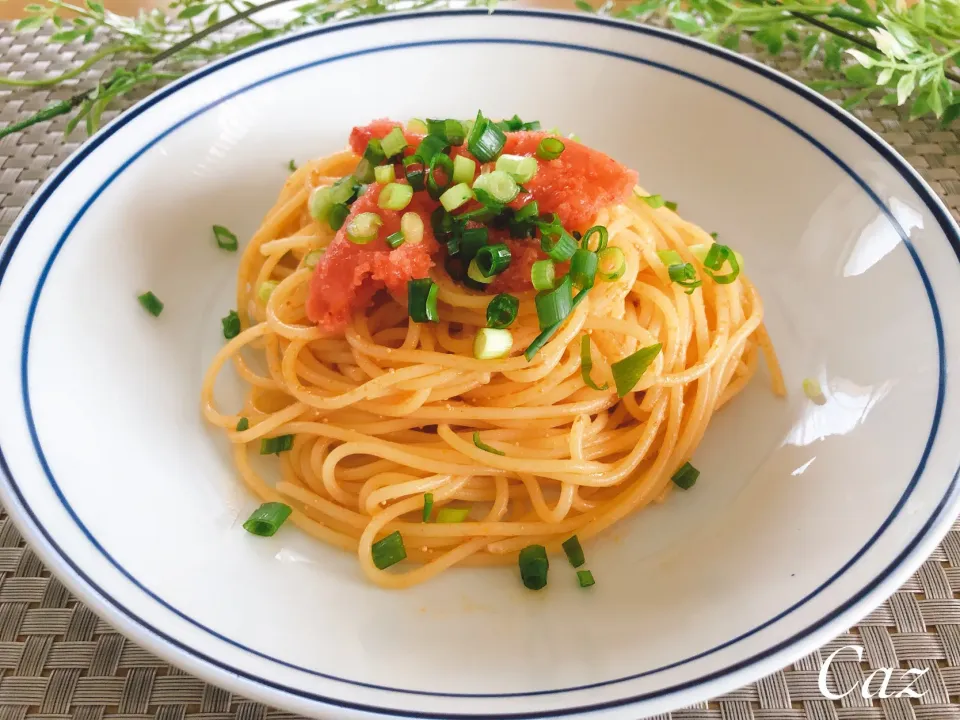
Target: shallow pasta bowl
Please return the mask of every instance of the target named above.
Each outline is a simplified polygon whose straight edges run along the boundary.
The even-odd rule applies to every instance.
[[[7,239],[0,262],[0,440],[3,502],[31,544],[70,588],[124,633],[171,662],[243,695],[320,717],[556,717],[576,714],[631,719],[695,703],[756,679],[811,651],[865,614],[908,577],[945,533],[957,510],[960,402],[952,373],[960,355],[960,240],[947,211],[902,159],[856,120],[782,76],[737,56],[665,32],[591,17],[529,11],[457,12],[379,18],[312,31],[255,48],[193,74],[139,104],[78,150],[40,190]],[[377,117],[470,116],[479,108],[492,117],[517,114],[560,126],[639,171],[642,185],[680,203],[680,212],[737,247],[765,301],[767,325],[783,364],[789,397],[775,399],[761,377],[716,417],[694,459],[702,474],[696,488],[627,520],[586,547],[597,584],[587,591],[560,581],[532,594],[507,569],[461,569],[406,592],[386,592],[366,584],[353,558],[287,528],[270,539],[250,537],[239,526],[255,504],[236,479],[225,441],[202,422],[197,403],[203,369],[220,346],[219,319],[231,305],[236,261],[213,244],[210,225],[226,224],[243,239],[255,228],[285,178],[287,162],[337,151],[353,126]],[[144,313],[135,297],[149,288],[167,303],[159,319]],[[826,402],[816,405],[800,391],[804,378],[818,379]]]

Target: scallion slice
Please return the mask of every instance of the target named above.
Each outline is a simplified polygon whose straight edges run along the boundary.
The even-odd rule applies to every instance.
[[[363,245],[371,242],[377,238],[379,230],[382,225],[382,219],[377,213],[371,212],[365,212],[359,214],[352,218],[347,226],[346,231],[347,239],[354,244]],[[398,186],[401,187],[410,187],[408,186]]]
[[[581,374],[583,382],[589,387],[595,390],[602,391],[607,390],[609,386],[606,382],[603,386],[597,386],[590,376],[593,367],[591,349],[591,344],[589,336],[584,335],[581,340]]]
[[[447,212],[451,212],[462,206],[473,198],[473,193],[470,187],[467,183],[460,183],[449,188],[440,195],[439,200],[441,204]]]
[[[332,206],[329,213],[328,222],[331,228],[335,231],[339,230],[343,225],[350,212],[350,209],[348,205],[344,203],[337,203]]]
[[[261,505],[258,509],[254,511],[244,523],[243,528],[253,535],[264,537],[272,537],[292,513],[292,508],[284,503],[276,502],[269,502]]]
[[[692,488],[700,475],[700,471],[693,466],[689,461],[682,465],[671,478],[675,485],[685,490]]]
[[[290,159],[288,163],[288,169],[290,173],[295,172],[298,168],[298,167],[294,159]]]
[[[529,545],[520,551],[518,560],[521,578],[526,588],[533,590],[538,590],[546,586],[549,564],[545,547],[541,545]]]
[[[399,531],[395,531],[378,541],[372,544],[371,550],[373,563],[378,569],[383,570],[401,561],[407,557],[402,537]]]
[[[249,421],[247,417],[241,417],[234,429],[238,432],[242,432],[250,428]]]
[[[357,198],[361,188],[361,184],[356,181],[352,176],[348,176],[336,181],[333,185],[329,186],[330,196],[331,203],[335,204],[340,203],[349,205]]]
[[[241,330],[241,324],[239,315],[235,310],[231,310],[227,315],[221,319],[223,337],[228,340],[237,336]]]
[[[493,245],[485,245],[478,250],[475,257],[478,267],[484,277],[491,277],[499,274],[509,267],[512,257],[510,250],[506,244],[502,243],[498,243]]]
[[[429,134],[443,139],[450,145],[457,146],[461,145],[464,141],[466,133],[461,122],[455,119],[449,119],[437,120],[428,118],[426,121],[427,131]]]
[[[481,228],[470,228],[463,230],[460,236],[458,246],[458,252],[461,258],[467,263],[474,258],[481,248],[487,246],[489,238],[489,232],[487,228],[479,227]]]
[[[379,138],[371,138],[368,143],[363,155],[354,172],[354,177],[361,183],[367,184],[373,182],[374,178],[374,168],[383,163],[386,158],[381,142]]]
[[[611,368],[618,396],[622,398],[636,386],[642,376],[661,350],[661,344],[658,343],[641,349],[617,362],[612,364]]]
[[[304,258],[303,262],[305,267],[312,269],[315,268],[319,261],[325,253],[325,248],[311,251]]]
[[[141,306],[154,317],[158,317],[161,313],[164,307],[164,303],[150,290],[138,296],[138,300]],[[238,330],[232,337],[239,333],[239,317],[238,320]]]
[[[595,585],[595,580],[591,571],[589,570],[578,570],[577,575],[578,583],[581,588],[586,588]]]
[[[476,162],[472,159],[465,156],[459,155],[453,159],[453,184],[466,183],[472,186],[476,170]]]
[[[402,210],[407,207],[413,198],[414,191],[411,185],[391,182],[383,187],[378,198],[378,206],[384,209],[397,211]]]
[[[535,302],[539,325],[541,330],[562,322],[570,313],[572,309],[572,279],[567,274],[555,289],[539,292],[535,298]]]
[[[428,278],[414,279],[408,281],[408,313],[411,319],[417,322],[439,322],[438,306],[438,297],[439,287]]]
[[[552,137],[548,137],[541,140],[536,150],[536,156],[543,160],[548,161],[556,159],[562,154],[565,148],[565,144],[560,139]]]
[[[548,228],[541,227],[541,248],[550,258],[556,262],[562,262],[572,258],[577,249],[577,243],[570,234],[560,226],[555,225]]]
[[[318,221],[326,221],[329,217],[331,208],[334,204],[333,195],[332,191],[330,187],[317,187],[312,192],[309,198],[308,205],[308,211],[313,218]]]
[[[672,250],[661,250],[656,252],[659,258],[667,267],[678,264],[682,264],[684,262],[678,251]]]
[[[493,276],[488,276],[484,275],[480,268],[476,256],[470,262],[468,266],[467,277],[471,280],[482,285],[486,285],[492,282],[496,278]]]
[[[218,225],[214,225],[213,230],[216,241],[219,248],[232,252],[238,249],[238,237],[225,227]]]
[[[505,456],[505,453],[484,443],[481,439],[478,431],[473,432],[473,442],[476,447],[482,450],[501,456]]]
[[[392,158],[400,154],[408,145],[402,129],[398,127],[394,127],[381,141],[381,148],[386,158]]]
[[[425,523],[429,521],[434,503],[434,494],[429,492],[424,494],[424,501],[422,513],[422,521]]]
[[[450,147],[444,138],[440,138],[432,135],[427,135],[421,142],[413,155],[420,157],[426,166],[430,166],[435,156],[443,153]]]
[[[412,155],[403,159],[404,174],[409,184],[416,192],[425,189],[425,184],[426,166],[422,158],[416,155]]]
[[[469,508],[442,508],[437,511],[436,522],[439,523],[459,523],[466,520],[470,512]]]
[[[386,238],[386,243],[391,249],[395,249],[404,243],[404,235],[402,231],[398,231],[391,234]]]
[[[664,206],[664,200],[662,196],[658,194],[645,196],[635,193],[639,199],[643,200],[649,207],[656,209]]]
[[[273,292],[280,283],[276,281],[263,281],[258,288],[257,292],[258,298],[265,306],[269,300],[269,299]]]
[[[448,155],[441,153],[434,155],[429,165],[429,172],[427,176],[426,186],[429,194],[434,200],[439,199],[444,192],[453,185],[453,162]]]
[[[424,232],[424,225],[423,220],[417,212],[407,212],[402,215],[400,226],[404,237],[404,242],[408,244],[418,244],[423,240]]]
[[[608,246],[609,234],[607,228],[601,225],[597,225],[590,228],[584,233],[580,243],[583,249],[591,250],[597,253],[601,252]],[[597,245],[594,249],[590,247],[591,238],[595,235],[597,236]]]
[[[261,438],[260,454],[263,455],[277,454],[291,450],[293,446],[294,436],[291,434],[287,434],[268,438]]]
[[[502,155],[497,159],[495,169],[509,174],[517,182],[522,184],[528,182],[536,175],[538,168],[537,159],[529,156],[511,155]]]
[[[489,162],[495,159],[501,152],[506,140],[504,132],[482,115],[479,111],[467,141],[467,146],[470,153],[481,163]]]
[[[598,267],[598,257],[595,252],[581,248],[576,250],[571,259],[569,273],[572,279],[573,283],[581,288],[590,288],[594,285]]]
[[[539,216],[539,204],[535,200],[526,204],[514,213],[514,220],[521,223],[534,222]]]
[[[624,275],[626,268],[626,259],[622,250],[618,247],[608,247],[598,254],[598,274],[606,281],[615,281]]]
[[[555,286],[555,266],[552,260],[547,259],[535,261],[531,267],[531,281],[534,288],[539,291],[550,290]]]
[[[413,134],[425,135],[429,132],[426,124],[423,120],[416,118],[412,118],[407,123],[406,127],[409,132]]]
[[[394,165],[390,164],[390,165],[377,166],[374,170],[375,183],[385,185],[389,183],[393,183],[395,179],[395,170]]]
[[[486,318],[488,327],[496,329],[502,329],[508,327],[515,321],[518,314],[519,306],[519,299],[512,295],[505,293],[500,293],[493,298],[488,305],[486,311]]]
[[[727,246],[715,242],[710,248],[703,260],[704,272],[719,284],[728,284],[734,282],[740,274],[740,264],[736,254]],[[715,274],[716,271],[721,269],[724,263],[729,263],[730,269],[729,273],[722,275]]]
[[[507,356],[512,348],[513,342],[512,335],[508,329],[490,328],[482,328],[477,331],[474,343],[474,358],[481,360],[499,359]]]
[[[513,201],[519,193],[519,188],[516,181],[506,172],[499,170],[495,170],[481,175],[474,181],[473,187],[474,191],[482,191],[488,193],[496,203],[505,204]]]
[[[669,266],[668,273],[671,281],[687,289],[685,294],[692,294],[696,288],[702,286],[702,280],[697,279],[696,271],[692,264],[688,263],[677,263]]]
[[[554,324],[542,331],[527,348],[524,352],[524,356],[529,362],[549,340],[560,327],[563,321]],[[581,290],[573,300],[571,308],[571,313],[586,296],[590,290]]]
[[[678,208],[678,203],[671,201],[664,201],[664,207],[671,211],[676,212]]]
[[[562,543],[562,547],[569,561],[574,568],[580,568],[585,562],[585,556],[577,535],[574,535]]]

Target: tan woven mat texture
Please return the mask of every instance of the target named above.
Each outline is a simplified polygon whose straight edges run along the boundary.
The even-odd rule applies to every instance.
[[[125,639],[75,598],[45,569],[0,507],[0,720],[79,718],[83,720],[119,719],[196,720],[278,720],[292,717],[207,684],[172,667]],[[707,703],[661,716],[657,720],[960,720],[960,538],[959,523],[913,578],[865,620],[815,653],[761,681]],[[856,110],[859,117],[904,155],[942,197],[955,217],[960,217],[960,138],[957,130],[941,130],[933,120],[909,120],[892,108],[862,106]],[[84,139],[80,130],[64,138],[64,118],[0,140],[0,233],[2,237],[40,184]],[[42,31],[36,35],[13,34],[10,24],[0,23],[0,75],[33,78],[61,73],[93,54],[96,45],[60,47],[46,44]],[[77,87],[91,87],[100,71],[91,71],[67,85],[50,91],[0,90],[0,127],[23,118],[53,101],[68,97]],[[866,698],[857,690],[834,702],[821,695],[817,680],[824,661],[834,650],[851,645],[863,647],[863,663],[849,649],[838,655],[827,673],[827,689],[834,694],[863,683],[877,668],[896,668],[886,699],[876,698],[882,676],[878,674],[870,685],[874,698]],[[914,687],[920,698],[895,697],[908,681],[899,678],[908,668],[927,669]],[[780,67],[799,77],[795,59],[779,60]]]

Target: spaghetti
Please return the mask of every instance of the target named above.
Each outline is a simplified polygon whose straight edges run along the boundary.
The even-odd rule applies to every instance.
[[[402,294],[363,287],[365,306],[355,309],[341,329],[324,328],[309,309],[312,280],[343,234],[310,214],[311,194],[357,172],[362,156],[350,149],[306,164],[289,177],[278,199],[243,252],[237,277],[237,300],[242,330],[215,355],[202,384],[202,405],[207,420],[226,432],[240,476],[255,496],[294,508],[290,520],[310,535],[357,555],[365,576],[384,588],[405,588],[424,581],[455,565],[515,563],[521,549],[539,544],[554,552],[574,534],[584,541],[671,491],[674,474],[688,462],[715,412],[742,390],[765,356],[776,394],[784,394],[783,382],[763,323],[762,299],[744,274],[725,281],[698,248],[714,246],[712,237],[639,188],[597,212],[592,222],[603,228],[622,265],[602,279],[605,270],[529,361],[523,351],[543,333],[532,288],[518,291],[519,311],[509,328],[513,347],[502,357],[479,359],[474,354],[475,335],[488,325],[487,309],[493,293],[462,286],[437,261],[428,274],[437,287],[438,322],[414,322]],[[220,411],[214,400],[215,378],[229,361],[249,389],[241,412]],[[629,390],[619,398],[613,364],[659,343],[660,351]],[[269,485],[250,464],[266,439],[293,436],[288,452],[277,451],[282,478]],[[404,556],[420,564],[387,571],[375,559],[375,544],[398,531]],[[463,508],[452,523],[433,521],[443,509]]]

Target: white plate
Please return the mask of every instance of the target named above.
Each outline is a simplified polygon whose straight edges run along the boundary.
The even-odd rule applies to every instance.
[[[8,238],[0,264],[0,444],[5,472],[1,499],[35,549],[72,590],[121,630],[160,656],[231,690],[290,710],[329,717],[555,717],[582,713],[630,720],[706,699],[779,669],[856,621],[908,577],[946,531],[957,509],[960,409],[955,373],[960,353],[960,246],[956,227],[941,204],[902,159],[857,121],[785,77],[735,55],[660,31],[591,17],[526,11],[462,12],[376,18],[284,38],[202,70],[144,100],[77,151],[41,189]],[[478,108],[495,117],[514,114],[575,131],[588,143],[639,169],[642,184],[680,203],[681,212],[740,249],[766,301],[768,325],[783,362],[791,397],[776,401],[760,378],[716,419],[694,461],[704,472],[696,489],[631,518],[586,548],[598,583],[589,592],[557,582],[541,593],[527,592],[510,570],[456,570],[408,592],[384,592],[364,582],[354,559],[288,529],[265,541],[239,528],[254,503],[239,487],[222,436],[205,426],[197,406],[202,371],[221,341],[218,319],[230,308],[237,257],[216,249],[209,226],[220,222],[247,238],[277,194],[288,163],[342,148],[351,126],[376,117],[469,116]],[[168,303],[159,320],[142,311],[135,296],[149,288]],[[814,406],[799,391],[804,377],[820,378],[829,402]]]

